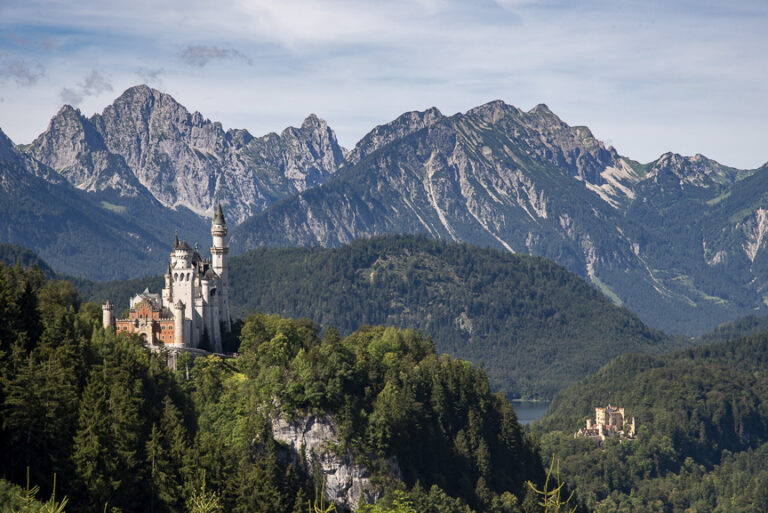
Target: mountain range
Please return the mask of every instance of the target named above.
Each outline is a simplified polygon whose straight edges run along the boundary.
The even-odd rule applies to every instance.
[[[671,333],[698,334],[743,315],[765,313],[768,281],[765,268],[768,224],[768,166],[750,170],[733,169],[699,155],[687,158],[670,152],[650,163],[639,164],[596,139],[588,128],[569,126],[542,104],[526,112],[498,100],[449,117],[434,109],[410,112],[372,130],[349,152],[341,147],[327,124],[312,114],[298,127],[256,138],[244,130],[227,130],[180,105],[170,96],[142,85],[127,90],[100,114],[89,117],[66,105],[54,116],[47,130],[29,145],[17,145],[0,135],[0,240],[30,247],[58,270],[105,280],[159,272],[176,228],[189,240],[207,241],[208,217],[216,200],[221,199],[231,228],[231,243],[235,253],[262,246],[339,246],[358,238],[393,233],[415,233],[547,257],[588,280],[612,300],[635,311],[647,324]]]

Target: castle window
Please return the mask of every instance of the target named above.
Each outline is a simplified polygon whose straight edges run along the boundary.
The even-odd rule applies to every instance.
[[[174,273],[174,279],[175,281],[178,280],[178,273]]]

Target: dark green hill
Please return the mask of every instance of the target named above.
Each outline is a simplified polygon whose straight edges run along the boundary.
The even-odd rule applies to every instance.
[[[255,310],[296,317],[307,317],[347,333],[369,323],[417,328],[437,341],[437,350],[484,365],[493,386],[504,389],[511,397],[551,397],[556,391],[591,372],[614,356],[628,352],[659,353],[682,344],[646,327],[633,313],[614,305],[583,280],[548,260],[462,244],[447,243],[418,236],[392,236],[356,241],[339,249],[301,248],[258,250],[231,259],[231,300],[236,316]]]
[[[743,337],[754,335],[768,331],[768,316],[749,315],[739,319],[719,325],[712,332],[702,335],[700,338],[703,343],[710,343],[723,342]]]
[[[32,251],[26,248],[14,244],[4,243],[0,243],[0,262],[10,265],[20,264],[22,267],[26,268],[37,265],[47,278],[51,278],[56,274],[45,261]]]
[[[559,392],[545,416],[533,426],[542,434],[543,456],[555,454],[561,459],[566,478],[575,486],[583,503],[597,511],[616,511],[631,503],[634,511],[658,511],[653,504],[668,504],[670,512],[696,511],[761,511],[744,507],[763,500],[761,508],[768,504],[761,490],[768,482],[768,472],[753,472],[754,468],[768,469],[768,332],[723,343],[698,347],[658,357],[627,355],[616,358],[593,375]],[[627,415],[636,417],[639,435],[636,441],[620,443],[608,440],[601,450],[594,441],[573,438],[572,433],[584,425],[585,418],[594,418],[594,407],[610,403],[626,409]],[[741,498],[729,503],[729,498]]]
[[[726,415],[732,415],[732,427],[737,428],[749,416],[738,408],[740,393],[746,391],[747,396],[753,394],[747,402],[751,404],[768,391],[759,387],[768,387],[768,332],[725,342],[701,346],[655,357],[643,355],[625,355],[617,358],[592,375],[560,392],[553,400],[549,410],[538,424],[544,430],[560,429],[564,430],[581,427],[582,420],[594,414],[594,407],[608,402],[629,408],[636,417],[653,420],[661,416],[661,410],[676,415],[698,416],[691,412],[702,404],[699,400],[703,397],[708,400],[717,395],[716,390],[726,384],[725,397],[729,395],[735,398],[733,403],[725,407]],[[758,438],[768,440],[768,410],[760,406],[760,412],[765,418]],[[754,385],[759,389],[749,392]],[[739,386],[728,385],[739,382]]]
[[[370,490],[359,502],[404,500],[423,513],[524,513],[520,506],[534,499],[525,481],[542,484],[544,474],[533,439],[525,435],[507,398],[491,391],[484,371],[464,361],[436,354],[433,343],[411,330],[369,326],[341,339],[332,329],[321,336],[319,327],[309,320],[292,320],[273,315],[250,315],[243,324],[241,353],[238,359],[180,356],[175,370],[168,367],[165,353],[150,351],[139,339],[101,328],[99,305],[81,301],[71,283],[46,280],[39,271],[0,265],[0,465],[0,511],[5,512],[30,502],[8,498],[18,484],[40,487],[40,498],[67,495],[69,513],[104,511],[179,513],[209,511],[307,512],[307,503],[321,493],[344,499],[348,490],[321,485],[328,468],[351,477],[341,482]],[[284,422],[308,427],[318,444],[311,447],[289,445]]]
[[[423,236],[390,236],[361,240],[337,249],[310,248],[259,249],[231,259],[230,271],[232,315],[243,319],[250,310],[315,319],[323,326],[336,328],[346,335],[364,325],[385,324],[403,328],[412,327],[437,340],[437,351],[483,364],[494,389],[504,389],[510,397],[550,398],[560,389],[594,371],[615,356],[629,352],[659,353],[691,344],[689,339],[668,337],[645,326],[634,314],[613,304],[578,277],[544,258],[514,255],[496,250],[433,240]],[[109,298],[120,312],[128,306],[128,298],[143,289],[160,290],[164,284],[161,276],[111,282],[99,282],[60,276],[73,282],[85,299],[99,303]]]

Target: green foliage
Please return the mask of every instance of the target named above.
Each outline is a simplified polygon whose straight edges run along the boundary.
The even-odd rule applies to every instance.
[[[66,496],[57,502],[56,498],[56,477],[54,476],[53,490],[49,499],[45,502],[41,502],[37,499],[37,495],[40,491],[39,486],[30,486],[29,469],[27,469],[27,474],[26,487],[23,489],[0,478],[0,513],[64,513],[67,504],[69,500]]]
[[[413,331],[387,327],[363,328],[342,339],[332,328],[321,336],[318,326],[308,320],[289,320],[276,315],[251,315],[241,326],[240,359],[180,356],[176,371],[168,369],[163,355],[150,352],[139,339],[102,329],[98,304],[83,302],[69,282],[45,280],[38,271],[0,265],[0,325],[5,330],[0,360],[0,473],[12,482],[23,482],[20,469],[28,464],[30,478],[46,495],[53,490],[52,476],[61,476],[57,487],[68,491],[67,511],[145,511],[163,513],[218,511],[279,513],[304,510],[314,488],[305,460],[275,441],[271,431],[273,416],[298,417],[317,413],[333,419],[340,437],[336,450],[347,452],[356,462],[367,465],[387,497],[398,486],[409,486],[408,498],[392,502],[398,509],[410,504],[419,511],[467,513],[474,509],[501,513],[514,512],[526,480],[540,481],[543,473],[534,444],[521,431],[509,402],[502,395],[492,394],[484,372],[467,362],[436,355],[432,341]],[[403,484],[390,476],[387,469],[394,456],[403,474]]]
[[[576,489],[576,495],[581,503],[596,511],[760,511],[758,504],[766,504],[758,483],[766,483],[763,469],[768,467],[768,384],[768,333],[683,351],[660,357],[629,355],[618,358],[590,377],[558,394],[547,413],[534,427],[542,434],[541,441],[543,455],[557,454],[562,460],[563,475]],[[583,425],[585,418],[594,416],[594,407],[609,402],[624,407],[629,415],[636,417],[639,427],[637,441],[620,443],[610,440],[601,447],[589,440],[573,438],[572,433]]]
[[[739,319],[719,325],[711,332],[706,334],[701,337],[702,341],[710,343],[723,342],[742,337],[759,334],[768,331],[768,316],[763,316],[749,315]]]
[[[395,236],[356,241],[339,249],[300,249],[259,250],[231,259],[231,298],[235,315],[255,310],[293,317],[307,317],[347,335],[365,324],[385,324],[403,328],[412,327],[434,337],[438,352],[482,364],[494,389],[504,389],[510,397],[549,398],[559,389],[597,369],[611,358],[625,352],[658,352],[690,342],[668,339],[644,326],[634,314],[613,304],[579,278],[547,260],[458,244],[451,244],[416,236]]]
[[[432,341],[411,330],[399,330],[389,327],[365,327],[342,339],[330,330],[321,341],[316,327],[307,321],[290,321],[274,315],[249,315],[242,329],[241,355],[237,365],[251,381],[258,402],[269,405],[273,397],[283,413],[289,416],[304,412],[333,413],[342,437],[342,449],[348,449],[374,467],[388,457],[396,457],[407,485],[436,485],[466,499],[473,507],[481,507],[507,490],[519,495],[523,490],[525,477],[537,479],[542,475],[536,452],[521,432],[512,407],[502,395],[491,393],[485,373],[467,362],[436,355]],[[478,482],[484,483],[485,494],[478,493]]]
[[[567,513],[574,513],[578,507],[578,505],[571,506],[574,492],[568,494],[565,482],[561,481],[560,468],[560,462],[556,460],[554,453],[542,489],[538,489],[530,480],[527,484],[532,491],[540,498],[539,504],[545,513],[560,513],[561,511]],[[553,481],[550,488],[550,480]],[[567,499],[562,499],[567,496]]]
[[[205,481],[203,476],[203,482],[199,489],[195,490],[189,499],[187,505],[187,511],[190,513],[219,513],[223,511],[220,495],[218,493],[206,489]]]

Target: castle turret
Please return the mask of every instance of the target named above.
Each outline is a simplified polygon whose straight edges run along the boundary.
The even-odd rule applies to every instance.
[[[173,305],[174,325],[174,345],[179,346],[184,346],[184,313],[185,305],[179,300]]]
[[[231,331],[231,324],[228,300],[228,258],[229,248],[226,240],[228,231],[223,214],[220,202],[218,202],[212,223],[211,232],[213,240],[213,245],[211,249],[212,261],[212,268],[219,277],[219,286],[216,294],[219,308],[219,321],[224,322],[226,332]]]
[[[114,307],[108,299],[102,306],[103,314],[103,324],[104,328],[114,328],[115,324],[114,311]]]
[[[172,271],[170,261],[169,262],[165,276],[165,284],[164,288],[162,292],[163,305],[167,306],[171,305],[173,300],[172,293]]]

